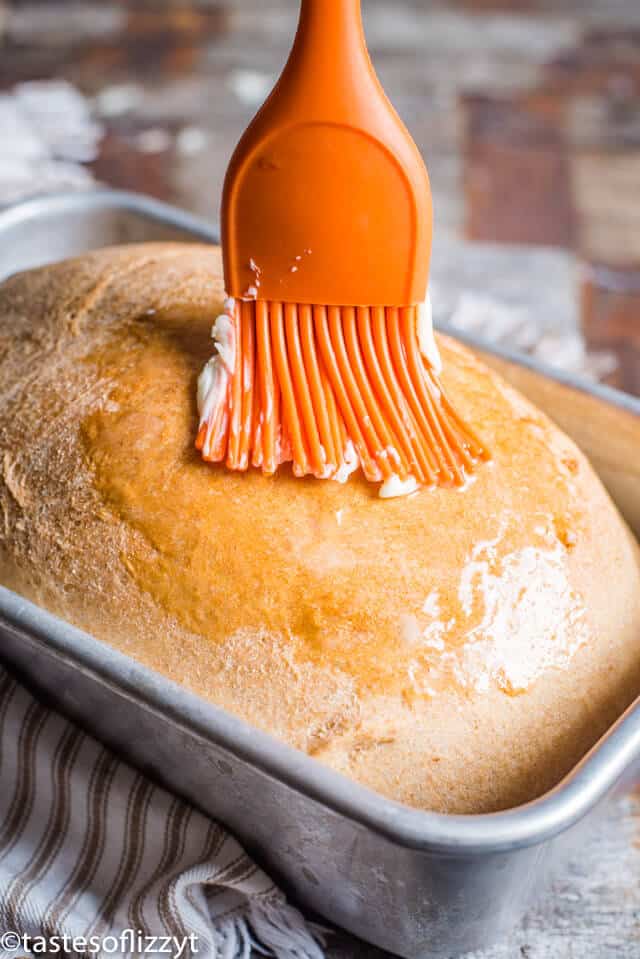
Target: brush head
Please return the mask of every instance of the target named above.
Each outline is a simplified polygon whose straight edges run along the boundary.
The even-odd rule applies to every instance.
[[[266,302],[228,301],[226,313],[214,325],[217,353],[202,373],[199,386],[200,427],[196,445],[207,462],[225,463],[229,469],[243,471],[253,466],[272,476],[282,464],[291,462],[294,476],[344,481],[359,467],[370,482],[382,484],[381,496],[405,495],[421,486],[462,486],[479,461],[489,458],[486,449],[450,403],[420,346],[418,308],[327,307]]]
[[[432,204],[427,170],[416,146],[388,100],[376,76],[366,48],[358,0],[303,0],[298,34],[287,65],[275,89],[243,137],[231,161],[225,184],[222,211],[223,243],[227,292],[235,298],[335,306],[409,306],[425,301],[432,238]]]

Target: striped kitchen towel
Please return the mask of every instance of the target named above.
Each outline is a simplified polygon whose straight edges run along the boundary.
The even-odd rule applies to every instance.
[[[286,900],[269,878],[254,865],[238,844],[222,827],[139,774],[62,716],[41,704],[0,666],[0,958],[59,954],[105,956],[167,955],[179,959],[245,959],[253,950],[282,959],[323,959],[321,937]]]

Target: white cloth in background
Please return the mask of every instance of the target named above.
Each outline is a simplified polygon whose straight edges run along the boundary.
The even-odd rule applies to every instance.
[[[63,81],[36,81],[18,85],[8,92],[0,95],[0,207],[32,195],[74,189],[82,190],[94,187],[95,181],[90,171],[82,165],[96,158],[103,129],[92,117],[90,104],[75,87]]]
[[[318,932],[309,926],[268,877],[249,859],[236,841],[220,826],[144,777],[62,716],[44,706],[0,666],[0,959],[43,954],[6,939],[8,933],[36,937],[87,938],[91,955],[115,956],[166,955],[179,959],[247,959],[252,949],[279,959],[324,959]],[[105,943],[101,952],[90,941],[93,936]],[[149,937],[159,937],[154,948]]]

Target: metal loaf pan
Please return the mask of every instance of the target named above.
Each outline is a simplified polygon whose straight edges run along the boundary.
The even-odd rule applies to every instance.
[[[573,772],[549,794],[526,806],[494,815],[459,817],[422,812],[401,806],[367,790],[218,709],[7,590],[0,588],[0,650],[2,657],[61,708],[134,763],[232,829],[249,850],[300,903],[368,941],[409,958],[444,959],[486,946],[507,933],[526,911],[553,864],[565,857],[604,799],[640,767],[640,702],[630,709]],[[39,199],[0,213],[0,278],[23,268],[112,243],[163,239],[216,241],[216,230],[187,214],[141,197],[105,191],[90,194]],[[580,385],[474,343],[486,359],[553,416],[586,449],[636,533],[640,528],[640,402],[607,389]]]

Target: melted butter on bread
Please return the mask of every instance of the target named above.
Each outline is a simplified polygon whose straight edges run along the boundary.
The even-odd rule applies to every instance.
[[[380,504],[372,487],[354,475],[344,487],[293,478],[287,470],[270,479],[253,470],[241,475],[202,464],[191,446],[194,430],[193,385],[199,351],[151,317],[137,331],[137,341],[117,341],[93,359],[102,377],[116,384],[105,407],[90,415],[82,426],[86,449],[102,499],[153,548],[128,554],[129,567],[139,586],[190,629],[217,644],[236,634],[261,630],[287,644],[294,659],[345,674],[359,691],[431,696],[450,686],[481,690],[492,684],[509,693],[523,692],[545,669],[565,667],[590,634],[584,599],[571,587],[570,554],[554,533],[554,515],[577,530],[582,525],[579,483],[559,468],[566,449],[542,417],[512,401],[511,393],[496,389],[493,376],[471,361],[463,349],[444,342],[445,368],[452,371],[451,391],[457,395],[465,377],[475,385],[474,409],[495,452],[495,463],[481,472],[465,490],[424,490],[409,498]],[[424,601],[436,589],[446,610],[440,624],[441,650],[428,643],[435,624],[424,611]],[[402,625],[414,621],[415,642],[407,645]],[[335,512],[347,508],[349,521],[336,525]],[[531,460],[536,464],[536,483],[531,480]]]

